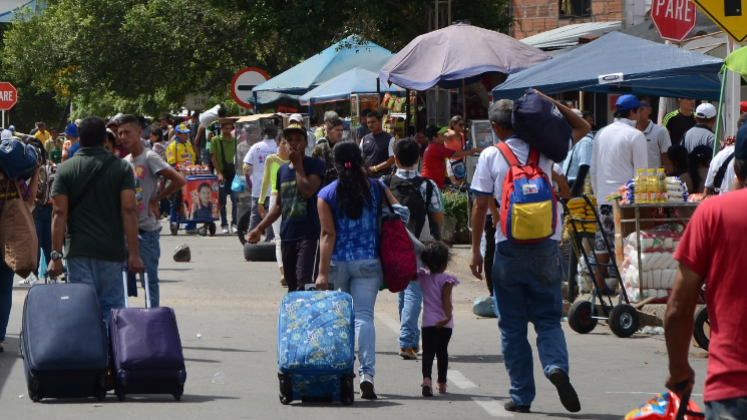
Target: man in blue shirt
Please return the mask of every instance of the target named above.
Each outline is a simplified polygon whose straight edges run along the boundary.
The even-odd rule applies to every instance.
[[[583,185],[591,165],[593,146],[593,134],[590,130],[582,139],[575,144],[562,164],[563,171],[567,181],[571,188],[571,197],[579,196]],[[576,109],[572,109],[573,112],[585,119],[592,114],[587,115]]]

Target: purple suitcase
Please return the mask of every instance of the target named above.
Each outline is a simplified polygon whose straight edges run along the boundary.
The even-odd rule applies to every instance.
[[[147,308],[129,308],[129,300],[125,292],[125,308],[112,309],[110,320],[110,337],[114,367],[115,393],[121,402],[127,394],[171,394],[178,401],[183,393],[186,374],[182,347],[175,315],[173,309],[164,307],[150,308],[150,300],[147,274],[143,274],[144,278]],[[123,280],[126,291],[127,273],[123,272]]]

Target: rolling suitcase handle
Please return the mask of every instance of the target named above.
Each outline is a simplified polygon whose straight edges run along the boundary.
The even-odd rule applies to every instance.
[[[129,308],[128,284],[129,273],[125,265],[123,272],[123,283],[125,308]],[[146,302],[146,308],[151,308],[151,303],[149,289],[148,285],[149,285],[147,272],[143,271],[141,274],[144,284],[144,290]]]
[[[675,420],[684,420],[686,416],[691,416],[697,418],[705,418],[705,414],[689,411],[687,408],[690,398],[690,393],[680,395],[680,404],[678,410],[676,414]],[[679,389],[684,389],[687,385],[686,381],[678,384],[674,386]]]

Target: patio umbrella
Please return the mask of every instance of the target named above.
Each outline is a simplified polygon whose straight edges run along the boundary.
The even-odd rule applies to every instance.
[[[445,28],[422,35],[416,38],[390,60],[379,72],[379,78],[386,86],[393,83],[404,88],[420,91],[426,90],[437,85],[444,88],[455,88],[478,81],[487,75],[496,73],[511,74],[527,69],[551,57],[542,51],[501,33],[473,26],[465,22],[457,22]]]
[[[319,85],[343,73],[356,67],[378,72],[382,67],[393,55],[389,50],[368,41],[356,42],[357,37],[351,36],[335,44],[286,71],[254,88],[255,92],[269,91],[295,95],[302,95]]]
[[[378,75],[374,72],[361,68],[357,67],[321,84],[314,89],[301,96],[299,100],[302,106],[304,106],[349,99],[351,94],[377,94],[377,81]],[[400,92],[404,93],[404,89],[399,88],[395,86],[380,89],[381,91],[396,92]]]

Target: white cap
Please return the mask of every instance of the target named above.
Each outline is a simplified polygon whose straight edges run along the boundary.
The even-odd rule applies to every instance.
[[[296,122],[303,123],[303,117],[300,115],[302,114],[294,113],[296,114],[292,114],[289,118],[289,122]]]
[[[703,103],[698,106],[695,113],[697,118],[706,119],[710,119],[716,117],[717,113],[716,109],[712,104],[708,103]]]
[[[0,139],[9,139],[13,137],[13,132],[9,131],[11,130],[4,129],[0,134]]]

